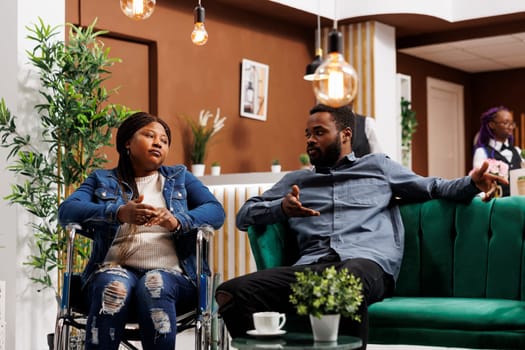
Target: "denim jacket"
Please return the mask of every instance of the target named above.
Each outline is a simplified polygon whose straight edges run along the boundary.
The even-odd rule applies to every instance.
[[[103,262],[121,223],[117,220],[117,211],[120,206],[125,204],[123,193],[118,181],[116,169],[110,170],[96,170],[59,206],[58,217],[59,222],[63,227],[69,223],[77,223],[81,225],[80,233],[93,240],[91,256],[82,274],[83,286],[88,280],[92,273],[97,270]],[[193,175],[182,165],[163,166],[158,170],[166,178],[163,189],[163,195],[168,209],[177,219],[181,225],[180,231],[174,232],[174,242],[181,267],[185,273],[192,281],[196,282],[196,236],[197,228],[203,224],[208,224],[217,229],[222,226],[225,219],[225,213],[222,206],[204,184]],[[132,198],[132,191],[129,185],[125,184],[125,196],[128,200]]]

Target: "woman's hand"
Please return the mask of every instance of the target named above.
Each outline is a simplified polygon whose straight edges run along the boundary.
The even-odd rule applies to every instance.
[[[157,209],[155,207],[148,204],[143,204],[142,202],[145,196],[141,195],[138,198],[127,202],[126,204],[121,206],[118,210],[117,215],[118,220],[122,223],[126,223],[139,225],[143,225],[147,223],[155,214]]]
[[[154,213],[150,216],[149,220],[144,225],[148,226],[158,225],[167,229],[171,232],[175,231],[180,225],[178,221],[167,208],[157,208]]]

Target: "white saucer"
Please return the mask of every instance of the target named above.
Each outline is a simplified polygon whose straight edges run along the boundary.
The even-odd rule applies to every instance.
[[[263,333],[256,331],[258,330],[252,329],[254,330],[248,330],[247,333],[249,335],[257,337],[273,337],[286,334],[286,330],[279,330],[275,332],[267,333]]]

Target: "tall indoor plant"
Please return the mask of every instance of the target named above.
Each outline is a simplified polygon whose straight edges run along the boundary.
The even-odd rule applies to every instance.
[[[112,130],[128,115],[125,107],[107,103],[111,93],[102,85],[111,75],[108,69],[119,60],[108,56],[109,52],[98,37],[106,32],[94,30],[94,23],[85,28],[69,25],[68,42],[58,40],[59,28],[48,26],[40,18],[38,23],[26,28],[29,33],[27,38],[35,43],[34,49],[27,52],[28,58],[38,74],[40,82],[39,92],[41,103],[34,103],[34,120],[40,124],[32,129],[20,124],[15,116],[11,114],[2,98],[0,105],[0,135],[3,147],[8,148],[8,169],[17,175],[18,182],[11,186],[11,193],[5,198],[12,204],[19,204],[33,216],[29,224],[34,231],[34,250],[25,263],[34,269],[33,281],[42,286],[53,288],[57,296],[60,295],[60,279],[56,286],[51,275],[57,271],[61,277],[64,265],[66,240],[63,231],[57,223],[58,206],[86,177],[93,169],[102,167],[107,160],[100,152],[101,147],[111,145]],[[88,253],[89,245],[85,240],[77,240],[79,254],[75,266],[79,269]]]

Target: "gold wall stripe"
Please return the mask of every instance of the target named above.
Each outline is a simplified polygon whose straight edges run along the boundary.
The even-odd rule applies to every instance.
[[[218,272],[219,264],[219,235],[220,231],[215,231],[215,233],[213,239],[213,273],[217,273]],[[218,190],[214,188],[213,192],[214,196],[222,203],[224,208],[224,190],[223,193],[222,199],[218,197]],[[227,216],[223,227],[223,231],[227,230]]]
[[[224,209],[226,214],[226,218],[224,226],[223,245],[223,271],[222,275],[224,280],[229,280],[228,267],[229,256],[228,241],[229,232],[228,227],[228,223],[229,203],[229,198],[228,193],[225,188],[224,197]]]
[[[245,239],[244,243],[245,255],[245,270],[247,274],[250,270],[251,252],[251,251],[249,239],[247,233],[244,233],[244,237]],[[246,200],[249,198],[248,187],[245,187],[245,191],[244,198]]]
[[[373,43],[376,36],[376,29],[375,22],[366,22],[370,24],[369,37],[369,42],[371,42],[370,49],[370,75],[368,80],[369,82],[369,86],[368,90],[370,91],[370,112],[369,116],[375,119],[376,113],[376,104],[375,83],[376,79],[375,78],[375,58],[374,47]]]
[[[236,277],[240,275],[239,271],[240,261],[240,250],[239,237],[241,233],[235,225],[234,234],[234,276]],[[236,187],[235,190],[234,211],[234,213],[237,213],[239,209],[240,196],[238,187]]]
[[[362,109],[364,115],[369,115],[369,106],[367,102],[368,94],[368,81],[369,83],[368,67],[369,63],[367,57],[370,48],[370,44],[367,37],[367,23],[360,23],[359,26],[360,30],[361,50],[361,61],[360,72],[359,76],[362,77],[361,82],[362,80],[360,92],[361,96],[360,101],[362,101]]]

